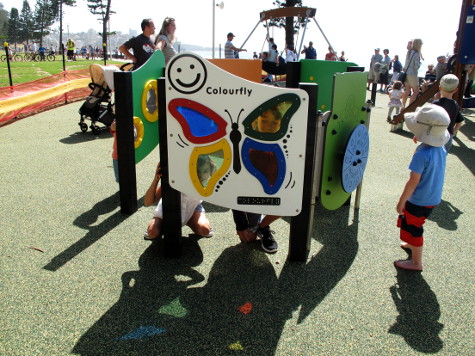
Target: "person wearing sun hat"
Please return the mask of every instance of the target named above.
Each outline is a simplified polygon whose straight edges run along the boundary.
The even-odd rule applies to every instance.
[[[399,216],[397,225],[400,229],[401,248],[408,253],[410,259],[394,261],[396,267],[407,270],[422,271],[422,247],[424,242],[423,233],[423,226],[426,219],[431,213],[434,207],[440,203],[443,189],[446,163],[446,151],[444,146],[450,138],[447,128],[450,123],[450,119],[446,111],[440,106],[429,104],[417,109],[415,113],[408,113],[404,116],[407,127],[414,135],[414,142],[421,142],[413,156],[409,167],[410,175],[396,207]]]

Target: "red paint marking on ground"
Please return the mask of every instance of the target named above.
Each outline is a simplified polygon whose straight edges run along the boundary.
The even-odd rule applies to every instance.
[[[249,302],[246,303],[238,309],[242,312],[242,313],[247,315],[248,314],[251,312],[253,307],[251,303]]]

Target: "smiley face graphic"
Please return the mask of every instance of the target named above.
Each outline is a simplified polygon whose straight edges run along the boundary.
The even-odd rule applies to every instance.
[[[207,78],[207,72],[206,67],[201,58],[198,57],[192,54],[181,54],[172,59],[168,66],[167,74],[170,83],[174,89],[183,94],[193,94],[200,90],[206,82]]]

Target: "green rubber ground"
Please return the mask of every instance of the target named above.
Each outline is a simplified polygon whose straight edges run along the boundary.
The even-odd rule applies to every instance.
[[[216,235],[208,239],[184,238],[183,259],[173,261],[162,256],[162,244],[146,242],[141,238],[154,209],[141,206],[132,216],[122,216],[111,161],[112,136],[106,131],[97,138],[90,132],[81,133],[78,127],[80,102],[42,113],[0,128],[0,241],[1,245],[0,354],[9,355],[396,355],[434,354],[445,355],[474,355],[475,295],[474,243],[475,141],[475,111],[465,112],[467,118],[449,155],[443,201],[427,222],[423,273],[396,271],[392,261],[406,256],[399,246],[395,207],[408,175],[408,165],[415,147],[408,132],[391,133],[387,121],[387,95],[378,94],[370,125],[370,154],[364,179],[360,209],[355,215],[352,203],[332,212],[317,206],[311,250],[307,264],[287,263],[289,225],[286,219],[278,220],[273,227],[280,249],[274,256],[263,253],[258,242],[242,245],[235,233],[231,212],[226,209],[204,205]],[[138,196],[142,197],[152,179],[159,154],[157,149],[137,165]]]

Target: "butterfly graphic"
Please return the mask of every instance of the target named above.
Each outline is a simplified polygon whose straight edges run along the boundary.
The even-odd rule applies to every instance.
[[[178,122],[186,139],[195,146],[190,157],[190,176],[195,187],[204,197],[212,194],[216,185],[223,184],[232,164],[232,172],[239,175],[242,168],[241,161],[246,170],[259,181],[265,193],[271,195],[276,194],[281,188],[285,178],[287,169],[286,159],[287,143],[291,130],[290,121],[300,106],[301,100],[299,96],[293,93],[286,93],[274,97],[265,101],[256,108],[242,121],[243,133],[239,130],[239,119],[244,110],[240,111],[234,123],[230,111],[224,110],[230,119],[231,129],[229,135],[229,142],[226,137],[229,123],[217,113],[208,107],[190,99],[178,98],[171,100],[168,105],[168,109],[171,114]],[[197,161],[200,155],[205,155],[217,151],[222,159],[220,168],[215,171],[204,186],[197,175]],[[240,150],[239,145],[244,135],[244,139]]]

